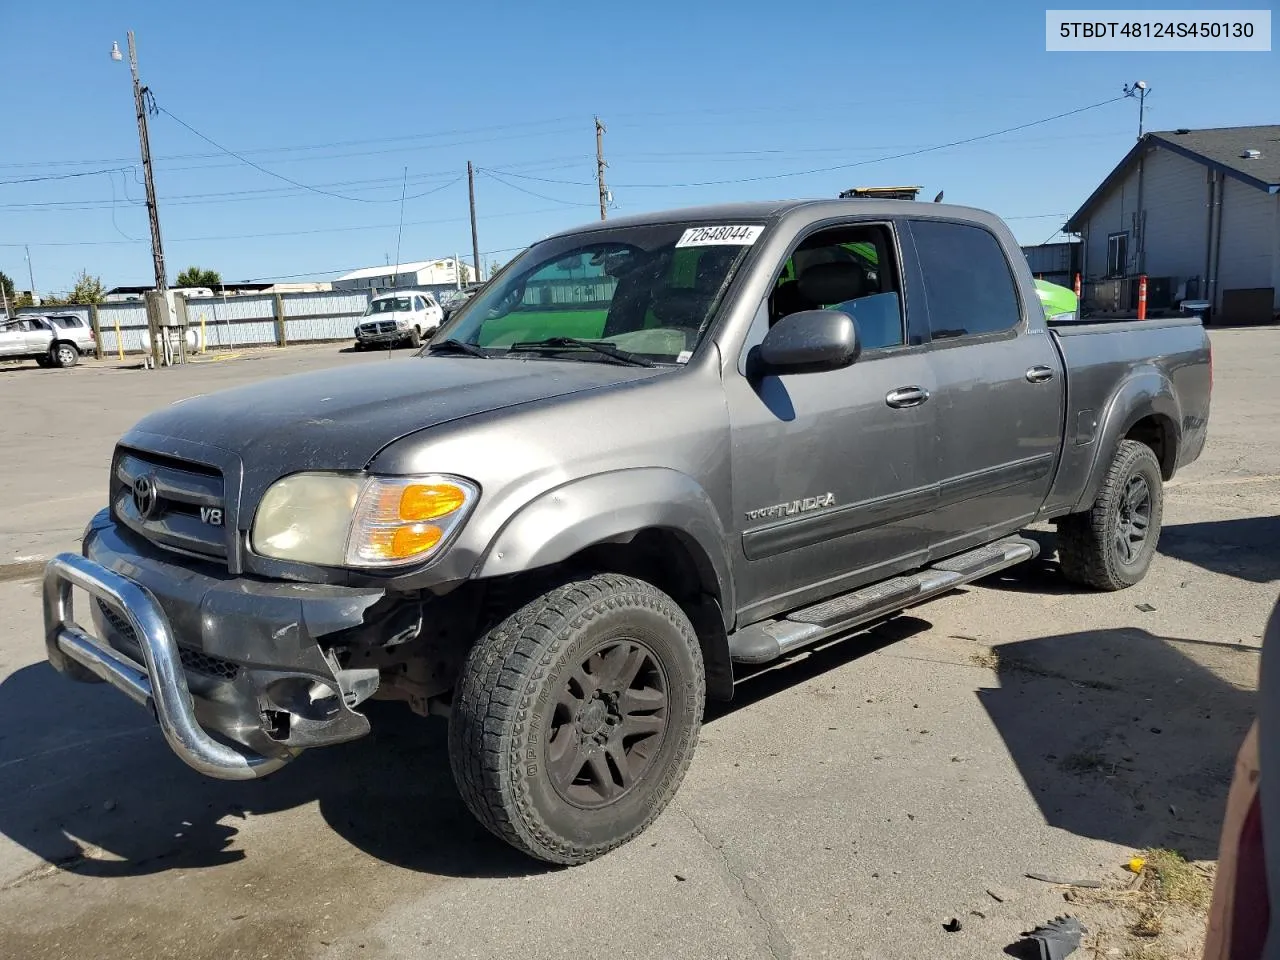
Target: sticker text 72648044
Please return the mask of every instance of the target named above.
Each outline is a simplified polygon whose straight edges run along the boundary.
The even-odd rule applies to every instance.
[[[714,245],[726,245],[749,246],[754,244],[765,228],[760,225],[715,225],[713,226],[693,227],[685,230],[675,247],[684,247]]]

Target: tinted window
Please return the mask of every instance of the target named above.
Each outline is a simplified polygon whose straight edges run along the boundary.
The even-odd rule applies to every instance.
[[[803,241],[784,265],[770,298],[770,325],[790,313],[823,308],[845,312],[857,322],[860,341],[864,349],[880,349],[904,344],[903,318],[891,236],[887,228],[877,225],[841,227],[817,232]]]
[[[82,326],[82,323],[78,317],[53,317],[52,319],[55,324],[62,328],[77,328]]]
[[[911,229],[924,280],[932,339],[946,339],[1008,330],[1020,322],[1020,307],[1011,271],[1003,251],[995,237],[984,229],[970,225],[935,221],[912,221]]]

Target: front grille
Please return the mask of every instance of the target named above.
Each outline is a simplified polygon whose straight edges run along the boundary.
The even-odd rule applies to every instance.
[[[396,328],[396,322],[392,320],[390,321],[381,321],[366,323],[361,326],[362,332],[370,334],[395,332]]]
[[[135,531],[158,545],[186,553],[225,560],[228,554],[227,533],[229,526],[224,510],[224,484],[220,470],[200,464],[180,461],[126,448],[119,448],[112,476],[112,508],[116,518]],[[156,496],[145,516],[140,511],[134,487],[139,479],[149,480]]]
[[[236,663],[193,649],[179,645],[179,656],[183,666],[187,670],[214,678],[229,681],[235,680],[241,668]],[[98,608],[104,618],[118,636],[130,649],[125,652],[136,658],[139,663],[143,663],[140,646],[135,631],[129,622],[101,599],[96,599]]]

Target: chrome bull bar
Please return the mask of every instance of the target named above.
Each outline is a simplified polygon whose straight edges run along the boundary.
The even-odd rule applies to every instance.
[[[264,776],[284,766],[289,757],[266,757],[244,747],[232,747],[212,738],[199,724],[169,621],[156,599],[147,588],[78,554],[62,553],[47,562],[43,583],[43,601],[48,659],[56,669],[76,679],[105,681],[153,712],[169,747],[188,765],[203,774],[225,780],[249,780]],[[85,632],[74,620],[71,588],[78,587],[117,611],[133,627],[145,664],[140,664]]]

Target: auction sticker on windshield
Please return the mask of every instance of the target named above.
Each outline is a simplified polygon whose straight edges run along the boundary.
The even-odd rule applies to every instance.
[[[680,239],[676,244],[676,248],[715,245],[732,245],[749,246],[755,243],[765,228],[760,225],[717,225],[713,226],[695,227],[686,229]]]

